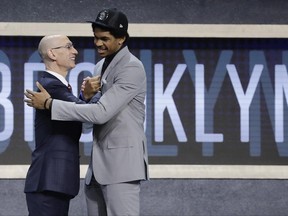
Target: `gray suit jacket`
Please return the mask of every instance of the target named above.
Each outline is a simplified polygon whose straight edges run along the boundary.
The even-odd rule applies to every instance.
[[[113,59],[105,71],[102,77],[102,96],[97,104],[79,104],[57,100],[53,100],[52,111],[52,120],[78,121],[87,122],[95,124],[93,136],[94,140],[92,154],[92,159],[86,175],[86,184],[90,182],[92,174],[92,170],[97,181],[101,184],[109,184],[139,180],[144,180],[149,178],[148,171],[148,159],[146,139],[144,131],[145,110],[145,106],[144,102],[146,94],[146,74],[143,65],[140,60],[130,53],[127,47],[124,47]],[[105,60],[103,59],[96,64],[95,73],[99,73]]]

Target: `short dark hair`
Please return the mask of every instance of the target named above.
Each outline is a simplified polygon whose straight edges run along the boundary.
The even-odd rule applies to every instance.
[[[126,37],[124,44],[127,44],[129,40],[130,37],[128,32],[126,31],[121,31],[114,29],[109,28],[102,26],[100,26],[94,23],[92,23],[92,28],[93,32],[95,32],[95,28],[99,28],[105,31],[111,32],[109,33],[115,37],[115,38],[119,38]]]

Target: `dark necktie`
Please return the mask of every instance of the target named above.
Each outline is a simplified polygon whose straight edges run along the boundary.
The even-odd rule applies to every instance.
[[[70,84],[68,84],[68,88],[69,92],[72,92],[72,88]]]
[[[102,67],[101,74],[101,78],[103,76],[104,72],[108,66],[110,62],[106,59],[105,60]]]

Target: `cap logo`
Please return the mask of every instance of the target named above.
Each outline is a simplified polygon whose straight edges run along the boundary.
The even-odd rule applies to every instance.
[[[119,28],[123,28],[123,25],[121,24],[120,23]]]
[[[98,19],[103,21],[103,20],[107,19],[108,15],[108,12],[107,11],[103,11],[98,15]]]

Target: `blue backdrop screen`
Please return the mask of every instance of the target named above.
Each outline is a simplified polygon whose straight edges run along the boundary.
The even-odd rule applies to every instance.
[[[129,49],[143,62],[147,75],[146,119],[145,126],[150,164],[169,164],[246,165],[288,165],[288,111],[287,107],[288,95],[288,39],[250,39],[208,38],[204,39],[196,38],[130,38]],[[35,83],[38,78],[38,71],[43,70],[44,66],[37,52],[37,47],[41,37],[11,37],[1,36],[0,41],[0,164],[30,164],[30,158],[31,152],[34,148],[34,110],[23,103],[25,89],[36,89]],[[84,77],[92,74],[94,64],[100,59],[93,46],[93,38],[81,37],[70,37],[79,53],[77,59],[77,65],[69,74],[67,79],[73,88],[74,94],[78,95],[81,82]],[[92,142],[91,131],[84,131],[80,140],[81,158],[81,164],[87,164],[89,160]]]

